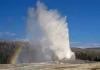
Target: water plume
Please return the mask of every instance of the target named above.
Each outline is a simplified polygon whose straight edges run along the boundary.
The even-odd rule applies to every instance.
[[[25,50],[23,51],[24,53],[22,53],[28,56],[24,57],[26,56],[22,56],[24,61],[22,62],[28,62],[30,59],[30,62],[38,62],[51,61],[58,60],[67,59],[71,59],[75,57],[74,53],[71,51],[69,41],[69,36],[68,27],[66,21],[66,16],[64,17],[61,16],[57,10],[50,9],[49,11],[47,8],[47,6],[46,6],[42,3],[38,1],[36,5],[38,7],[34,8],[30,8],[28,9],[27,26],[26,30],[27,34],[27,38],[29,39],[29,43],[30,45],[28,49],[26,49],[30,51],[26,51],[27,54],[25,54]]]

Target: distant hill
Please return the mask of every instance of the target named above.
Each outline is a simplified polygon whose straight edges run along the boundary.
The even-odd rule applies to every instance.
[[[1,40],[0,41],[0,64],[4,64],[9,63],[9,61],[11,57],[16,49],[17,48],[18,48],[20,43],[25,45],[23,46],[25,47],[29,47],[29,44],[27,42],[17,41]],[[78,48],[71,48],[74,53],[75,51],[76,59],[86,60],[95,61],[100,61],[100,48],[84,48],[86,49]]]

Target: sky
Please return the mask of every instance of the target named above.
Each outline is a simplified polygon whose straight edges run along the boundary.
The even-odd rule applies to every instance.
[[[57,9],[62,16],[67,16],[67,21],[69,30],[69,34],[71,46],[76,47],[99,47],[100,45],[100,14],[100,0],[39,0],[42,2],[46,5],[47,5],[49,9]],[[25,32],[26,24],[26,19],[28,15],[28,8],[32,7],[36,7],[36,4],[37,0],[0,0],[0,39],[6,39],[10,40],[21,39],[25,38],[25,36],[26,30]]]

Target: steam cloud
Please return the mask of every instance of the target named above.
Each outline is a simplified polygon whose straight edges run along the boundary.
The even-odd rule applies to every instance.
[[[27,57],[23,56],[24,60],[23,62],[28,62],[29,59],[31,63],[32,62],[36,62],[51,61],[55,60],[70,59],[73,57],[71,56],[75,56],[73,52],[71,52],[69,42],[69,38],[68,29],[66,21],[66,17],[61,17],[61,15],[56,11],[58,10],[48,10],[46,6],[42,3],[41,4],[38,0],[37,4],[37,8],[36,9],[34,8],[29,8],[28,11],[28,15],[29,13],[27,20],[27,28],[26,30],[28,39],[29,39],[30,46],[28,50],[30,50],[26,52],[28,54],[25,54],[25,50],[24,49],[24,53],[22,53],[22,55],[24,54],[28,56]]]

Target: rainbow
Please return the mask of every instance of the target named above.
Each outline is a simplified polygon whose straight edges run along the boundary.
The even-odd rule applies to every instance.
[[[10,64],[16,64],[16,62],[22,49],[22,45],[23,44],[19,43],[15,51],[11,57],[9,63]]]

